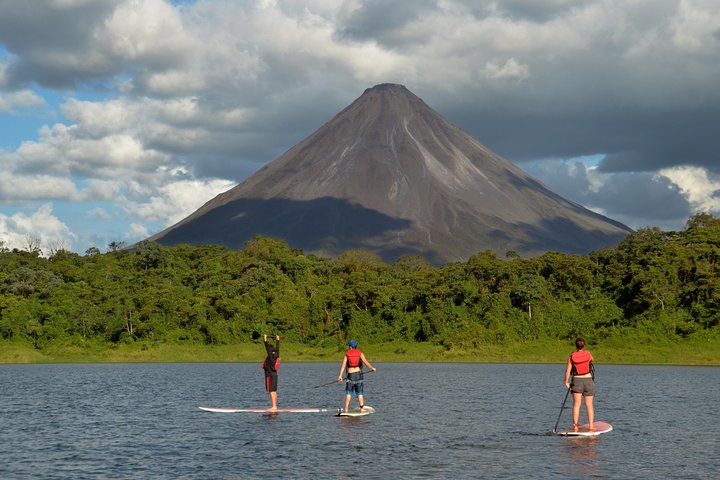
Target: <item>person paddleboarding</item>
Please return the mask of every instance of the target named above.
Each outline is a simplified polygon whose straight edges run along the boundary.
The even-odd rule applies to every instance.
[[[270,410],[277,410],[277,398],[278,376],[278,372],[280,361],[280,336],[276,335],[274,344],[267,342],[267,335],[264,335],[263,340],[267,355],[265,359],[262,363],[262,368],[265,375],[265,383],[266,391],[269,393],[271,401],[271,406]]]
[[[346,353],[342,361],[338,378],[338,382],[342,382],[343,378],[343,373],[347,368],[347,375],[345,391],[344,413],[348,411],[352,395],[357,397],[361,412],[364,407],[364,378],[362,368],[363,364],[374,372],[378,370],[367,361],[364,355],[358,348],[358,342],[353,340],[348,343],[349,348]]]
[[[564,377],[566,387],[571,391],[573,399],[573,426],[576,431],[579,426],[580,411],[583,400],[587,411],[589,430],[594,432],[594,410],[593,401],[595,393],[595,384],[592,365],[593,361],[593,357],[591,353],[585,349],[585,340],[582,338],[577,338],[575,342],[576,351],[571,354],[568,360]]]

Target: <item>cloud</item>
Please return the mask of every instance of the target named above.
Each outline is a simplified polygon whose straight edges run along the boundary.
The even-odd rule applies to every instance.
[[[521,165],[569,198],[634,226],[643,222],[682,223],[694,209],[715,207],[720,114],[720,15],[714,0],[510,0],[506,1],[428,0],[401,3],[376,0],[327,0],[240,2],[206,0],[174,4],[161,0],[36,0],[32,2],[0,1],[0,118],[56,107],[35,137],[12,143],[19,148],[0,154],[0,202],[16,205],[33,202],[24,215],[30,219],[39,202],[73,202],[102,217],[94,202],[104,202],[102,210],[113,219],[123,215],[122,235],[168,225],[240,181],[314,131],[373,84],[385,82],[403,83],[439,112],[499,154]],[[593,155],[603,158],[598,164],[576,160]]]
[[[75,185],[71,179],[52,175],[40,174],[14,174],[6,170],[0,172],[0,201],[7,203],[15,203],[36,200],[58,199],[71,200],[76,199],[78,194]],[[2,161],[2,156],[0,156],[0,161]]]
[[[147,188],[139,183],[125,190],[125,209],[132,217],[149,222],[161,222],[163,227],[169,226],[181,220],[215,196],[235,186],[232,182],[217,179],[201,181],[197,180],[182,180],[170,181],[155,188]]]
[[[0,4],[0,40],[16,57],[6,70],[9,85],[19,85],[34,82],[47,87],[60,88],[75,87],[78,83],[111,78],[136,65],[142,68],[166,68],[183,60],[186,42],[178,11],[163,0],[143,0],[116,2],[104,0],[69,1],[39,0],[21,5],[11,0],[2,0]]]
[[[507,78],[521,80],[529,77],[529,69],[527,66],[519,64],[514,58],[510,58],[501,65],[491,62],[487,63],[485,67],[486,77],[493,79],[502,79]]]
[[[685,166],[661,170],[659,174],[667,178],[675,184],[691,205],[695,211],[710,212],[716,214],[720,214],[720,175],[710,173],[708,170],[702,168]]]
[[[662,174],[642,172],[624,173],[607,173],[600,170],[588,158],[580,158],[567,161],[547,160],[533,162],[525,165],[527,171],[543,181],[555,192],[592,210],[624,223],[635,229],[650,226],[656,226],[671,230],[680,228],[692,213],[693,205],[681,187],[669,176]]]
[[[126,238],[130,239],[135,240],[139,238],[145,238],[149,236],[153,232],[149,232],[143,225],[135,223],[130,224],[131,229]]]
[[[17,92],[2,93],[0,90],[0,113],[11,114],[41,106],[45,104],[44,99],[30,90],[25,89]],[[2,82],[2,74],[0,71],[0,85]]]
[[[95,220],[108,220],[112,218],[111,214],[107,212],[104,208],[96,207],[87,212],[87,218]]]
[[[16,248],[22,250],[28,248],[30,243],[40,248],[46,255],[53,249],[67,248],[68,244],[77,239],[76,235],[60,220],[52,214],[53,207],[50,203],[42,205],[37,211],[28,216],[22,213],[18,213],[8,216],[0,213],[0,240],[5,242],[4,247],[11,249]]]

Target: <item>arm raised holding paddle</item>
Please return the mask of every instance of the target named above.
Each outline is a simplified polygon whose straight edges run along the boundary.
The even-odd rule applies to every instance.
[[[267,341],[267,335],[263,335],[263,341],[267,355],[262,364],[265,376],[265,383],[266,391],[269,393],[271,401],[271,410],[277,410],[277,397],[278,375],[280,360],[280,336],[276,335],[274,345]]]

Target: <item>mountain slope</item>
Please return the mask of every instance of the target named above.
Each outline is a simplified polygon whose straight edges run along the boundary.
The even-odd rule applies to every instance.
[[[631,229],[562,198],[507,160],[495,155],[478,141],[442,117],[402,85],[382,84],[370,89],[321,128],[237,186],[216,197],[181,222],[150,238],[162,244],[197,243],[222,244],[236,249],[257,234],[280,238],[305,252],[332,256],[356,247],[379,253],[388,262],[404,254],[418,254],[437,264],[464,260],[480,250],[489,249],[503,256],[510,249],[522,255],[535,255],[551,250],[573,253],[586,252],[619,242]]]

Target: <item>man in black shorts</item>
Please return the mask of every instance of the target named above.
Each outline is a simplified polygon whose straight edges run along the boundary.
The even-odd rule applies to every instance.
[[[267,341],[267,335],[264,335],[264,347],[265,345],[267,355],[262,364],[265,376],[265,383],[266,391],[269,393],[271,401],[271,410],[277,410],[277,396],[278,372],[280,361],[280,355],[279,351],[280,345],[280,336],[276,335],[275,345],[273,345]]]

